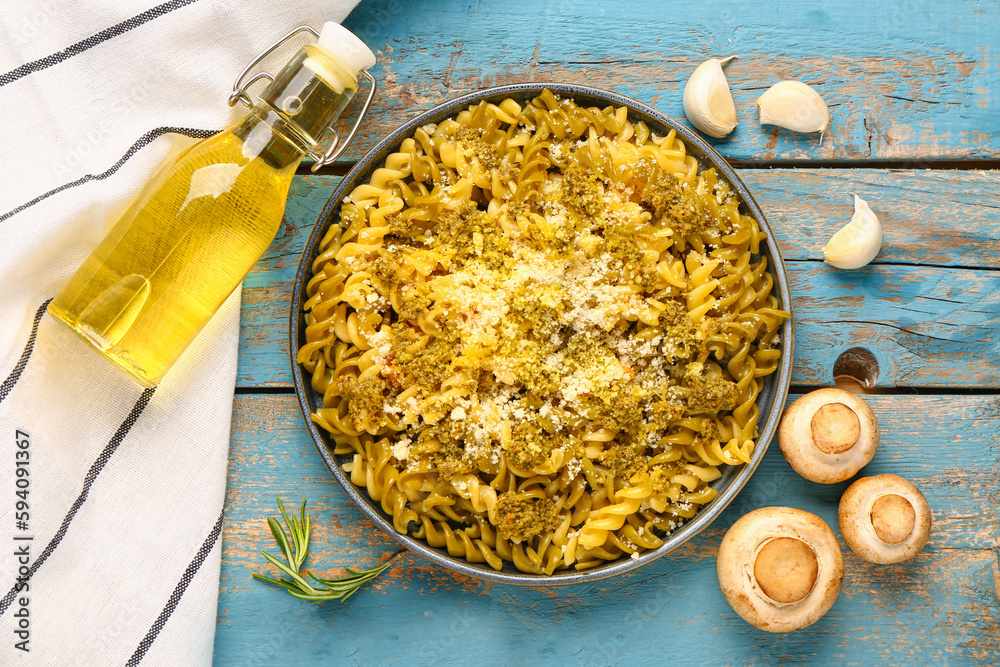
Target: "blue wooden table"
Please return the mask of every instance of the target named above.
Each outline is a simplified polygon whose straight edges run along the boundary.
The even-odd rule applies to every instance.
[[[296,177],[279,238],[245,283],[239,377],[234,412],[215,656],[218,665],[535,663],[573,664],[766,664],[814,662],[833,664],[1000,664],[1000,428],[1000,171],[1000,113],[1000,6],[993,2],[899,0],[895,2],[732,0],[726,2],[600,3],[578,0],[481,2],[377,0],[362,2],[345,23],[377,50],[380,93],[365,133],[332,171]],[[371,566],[397,547],[356,510],[332,480],[304,429],[290,385],[286,327],[291,282],[305,239],[321,208],[350,164],[396,125],[444,100],[484,87],[526,81],[576,82],[618,91],[683,120],[682,84],[700,61],[730,54],[740,55],[726,70],[739,111],[739,129],[715,145],[737,166],[769,218],[789,267],[798,333],[792,396],[833,383],[833,363],[844,350],[859,345],[871,351],[880,367],[876,390],[867,397],[883,429],[883,446],[863,474],[895,472],[917,483],[929,500],[935,524],[929,545],[914,562],[889,566],[868,565],[845,547],[844,591],[830,612],[813,627],[783,636],[754,630],[731,610],[718,588],[714,559],[724,531],[744,512],[766,505],[789,505],[814,512],[835,527],[838,498],[847,484],[817,485],[798,477],[773,445],[750,483],[716,523],[679,551],[626,576],[567,588],[511,587],[460,577],[411,555],[345,604],[309,605],[250,578],[266,569],[259,552],[275,548],[265,522],[277,494],[292,502],[308,497],[315,527],[309,567],[332,576],[344,565]],[[829,103],[834,122],[823,140],[758,126],[754,100],[767,86],[789,77],[815,86]],[[851,216],[854,192],[869,200],[885,226],[884,249],[876,262],[860,271],[840,272],[822,263],[821,245]]]

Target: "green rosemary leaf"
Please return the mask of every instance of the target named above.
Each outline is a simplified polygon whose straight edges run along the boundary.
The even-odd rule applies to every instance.
[[[356,571],[350,568],[345,568],[347,572],[351,573],[350,576],[333,579],[329,579],[318,577],[310,572],[308,573],[311,578],[327,587],[341,587],[359,585],[364,583],[374,578],[391,565],[395,558],[395,556],[385,563],[368,570]]]
[[[327,592],[311,594],[303,593],[299,591],[290,589],[289,592],[293,597],[314,602],[320,602],[330,600],[339,600],[343,598],[340,594],[335,595]]]
[[[311,529],[311,517],[305,513],[306,501],[303,500],[301,508],[302,525],[301,540],[303,547],[297,560],[300,569],[308,554]]]
[[[269,516],[268,520],[268,524],[274,537],[285,556],[286,560],[291,558],[292,551],[285,533],[275,518]]]
[[[345,601],[354,594],[358,589],[359,591],[359,587],[357,587],[350,590],[343,595],[340,599],[341,602]]]
[[[258,574],[251,575],[256,579],[279,586],[290,589],[294,588],[296,585],[295,583],[284,579],[275,579]]]
[[[286,524],[290,524],[288,515],[284,507],[280,497],[276,497],[277,503],[281,514]]]
[[[252,575],[258,580],[284,588],[294,597],[315,602],[331,600],[345,600],[393,564],[403,552],[398,552],[387,561],[367,570],[346,569],[348,576],[329,579],[318,577],[311,572],[302,568],[308,554],[311,534],[311,516],[306,513],[306,500],[302,502],[298,517],[288,515],[279,496],[277,502],[281,516],[284,520],[288,535],[275,517],[268,517],[268,525],[287,562],[283,563],[276,557],[266,552],[262,552],[263,557],[289,579],[278,579],[258,574]],[[315,581],[318,587],[308,583],[306,576]]]
[[[314,590],[300,575],[285,564],[281,563],[278,559],[266,552],[262,552],[262,555],[270,562],[277,567],[301,588],[309,592],[313,592]]]
[[[376,577],[382,570],[377,571],[365,576],[346,578],[342,580],[328,580],[324,583],[329,587],[340,586],[348,586],[359,585],[367,582]]]
[[[298,551],[297,534],[295,527],[294,520],[289,517],[280,498],[277,498],[279,509],[290,534],[296,552]],[[290,563],[294,562],[291,556],[294,556],[294,552],[288,552],[288,559]]]

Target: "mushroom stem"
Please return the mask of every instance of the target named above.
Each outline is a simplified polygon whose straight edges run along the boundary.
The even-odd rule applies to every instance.
[[[780,603],[793,603],[805,598],[814,586],[818,572],[818,562],[815,553],[810,546],[798,539],[787,537],[779,537],[769,541],[759,551],[754,564],[754,576],[762,591],[773,600]]]
[[[811,419],[811,429],[814,442],[816,447],[827,454],[840,454],[852,448],[857,442],[860,435],[860,421],[856,413],[847,406],[840,402],[825,404],[818,409]]]
[[[904,498],[894,493],[879,497],[873,504],[870,515],[874,531],[881,540],[888,544],[897,544],[904,541],[913,532],[916,516],[912,504]]]

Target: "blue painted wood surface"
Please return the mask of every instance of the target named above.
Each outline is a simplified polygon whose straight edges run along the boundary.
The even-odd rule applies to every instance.
[[[568,0],[490,2],[439,0],[364,0],[345,23],[379,50],[380,95],[364,137],[344,155],[345,167],[405,119],[456,95],[487,86],[526,81],[572,81],[617,90],[682,119],[681,94],[686,75],[706,57],[740,54],[727,72],[739,110],[740,128],[728,139],[715,142],[722,154],[757,168],[740,171],[774,228],[791,273],[797,332],[794,384],[804,389],[832,384],[832,365],[843,348],[865,344],[882,366],[876,394],[867,396],[883,429],[883,445],[865,473],[893,472],[911,479],[926,493],[935,519],[931,542],[914,563],[891,566],[867,565],[845,548],[846,573],[843,592],[829,614],[810,628],[784,636],[759,632],[738,618],[718,592],[714,558],[725,528],[751,508],[780,504],[811,510],[836,528],[836,504],[846,484],[823,486],[797,477],[773,446],[750,483],[717,522],[678,552],[618,578],[570,588],[514,588],[462,578],[410,555],[346,604],[308,605],[251,579],[251,574],[268,570],[258,552],[276,549],[265,522],[279,494],[291,503],[307,497],[316,523],[309,566],[330,575],[346,565],[370,566],[394,553],[396,544],[360,515],[332,480],[307,435],[289,385],[287,322],[290,284],[308,232],[340,177],[333,175],[296,177],[280,236],[244,284],[238,395],[235,402],[216,645],[218,665],[537,663],[566,664],[1000,664],[1000,434],[1000,174],[989,170],[1000,156],[1000,12],[993,2],[890,0],[878,3],[773,1],[617,3]],[[782,77],[812,83],[829,101],[834,122],[824,141],[758,126],[753,100]],[[867,198],[884,223],[885,246],[874,264],[859,272],[840,272],[820,263],[822,243],[852,214],[851,193]]]
[[[997,515],[1000,399],[990,396],[867,396],[882,430],[882,446],[862,474],[897,473],[915,482],[927,497],[935,520],[931,541],[914,563],[880,567],[863,562],[845,547],[845,587],[831,611],[812,627],[782,637],[758,631],[735,615],[718,590],[714,557],[725,529],[745,512],[767,505],[793,506],[813,512],[837,529],[837,502],[847,483],[820,486],[794,474],[774,445],[741,495],[710,528],[679,550],[632,573],[586,585],[524,588],[486,583],[452,574],[416,556],[407,556],[372,587],[343,604],[309,605],[251,579],[252,573],[272,570],[259,555],[260,549],[276,550],[264,519],[275,512],[275,493],[294,503],[307,496],[315,523],[312,555],[306,564],[331,575],[344,565],[370,566],[394,552],[397,546],[362,516],[331,479],[302,424],[293,396],[242,395],[235,404],[216,653],[219,664],[379,664],[460,665],[476,663],[530,664],[546,658],[556,664],[770,664],[825,660],[859,665],[925,662],[960,664],[1000,662],[1000,610],[994,590],[1000,520]]]
[[[898,0],[859,2],[855,0],[733,0],[722,2],[652,0],[644,3],[577,0],[506,0],[500,3],[471,0],[376,0],[362,2],[345,23],[377,51],[380,61],[374,70],[383,91],[374,109],[370,134],[343,157],[352,161],[406,119],[439,103],[480,88],[529,81],[574,82],[616,91],[652,105],[673,117],[683,118],[681,95],[686,78],[704,59],[738,54],[739,58],[725,69],[738,110],[739,127],[729,138],[715,142],[724,156],[742,159],[959,159],[1000,157],[1000,139],[995,122],[1000,90],[1000,14],[994,2]],[[755,100],[765,89],[783,79],[800,79],[817,89],[828,103],[834,120],[821,145],[817,135],[800,135],[759,125]]]

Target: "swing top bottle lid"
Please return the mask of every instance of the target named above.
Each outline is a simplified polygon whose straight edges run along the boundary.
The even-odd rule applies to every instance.
[[[368,69],[376,64],[376,58],[373,52],[354,34],[336,22],[326,22],[321,30],[318,42],[318,46],[340,58],[355,73]]]

